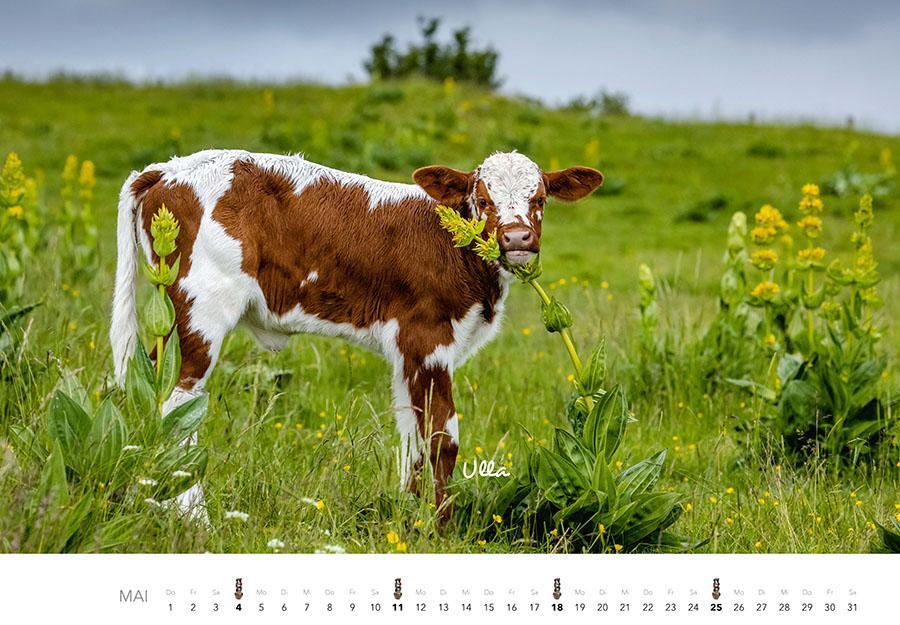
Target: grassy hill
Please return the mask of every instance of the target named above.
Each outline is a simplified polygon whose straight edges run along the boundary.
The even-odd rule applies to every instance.
[[[87,390],[98,397],[109,392],[110,359],[106,336],[115,257],[115,210],[118,188],[131,169],[210,147],[302,153],[315,162],[390,180],[409,181],[415,167],[438,163],[470,170],[493,151],[518,149],[547,169],[579,164],[597,167],[607,176],[603,191],[576,205],[551,204],[547,211],[542,242],[545,281],[575,314],[574,336],[587,346],[603,335],[609,342],[612,377],[634,389],[645,372],[637,356],[638,265],[646,262],[659,278],[662,327],[679,346],[697,339],[714,313],[727,226],[734,210],[752,215],[766,202],[782,209],[789,222],[797,221],[801,185],[826,182],[839,170],[880,173],[900,150],[900,138],[848,130],[724,123],[679,123],[634,117],[598,117],[582,111],[550,110],[526,100],[505,98],[463,86],[413,82],[335,88],[315,85],[261,86],[223,82],[138,86],[115,82],[72,79],[33,84],[0,79],[0,156],[16,151],[40,185],[43,219],[49,229],[60,211],[60,173],[69,154],[95,162],[97,182],[93,205],[99,231],[100,261],[95,269],[77,276],[53,251],[72,242],[58,237],[29,262],[24,300],[44,302],[29,320],[17,377],[4,380],[0,444],[14,423],[39,427],[62,366],[77,372]],[[376,357],[334,340],[297,337],[282,354],[265,354],[241,331],[229,339],[210,385],[211,411],[199,434],[212,451],[206,480],[215,529],[185,528],[171,515],[135,515],[135,530],[114,548],[129,550],[263,550],[270,537],[284,540],[289,550],[307,551],[333,543],[352,551],[394,550],[385,533],[396,530],[410,551],[499,551],[559,548],[551,537],[543,544],[516,544],[513,530],[485,546],[457,534],[434,532],[423,504],[398,494],[387,369]],[[795,467],[748,445],[738,424],[756,407],[740,389],[720,387],[712,396],[697,371],[686,367],[683,377],[632,398],[638,420],[622,453],[637,459],[663,447],[670,451],[662,485],[685,495],[685,512],[675,529],[698,539],[709,538],[712,551],[866,551],[876,536],[872,521],[892,518],[899,500],[896,440],[884,446],[876,458],[838,474],[815,464]],[[455,375],[457,406],[461,412],[462,460],[495,456],[516,469],[523,424],[541,441],[563,420],[562,407],[570,386],[566,356],[551,336],[545,335],[532,294],[516,286],[501,336]],[[896,316],[900,193],[894,188],[876,199],[873,242],[880,269],[887,351],[897,353]],[[22,542],[27,515],[22,499],[38,478],[23,467],[0,471],[0,497],[16,503],[0,512],[0,551],[16,548],[47,549],[47,543]],[[825,197],[823,246],[832,254],[848,254],[858,193]],[[247,511],[248,522],[218,522],[225,510]],[[896,388],[896,371],[890,365],[884,387]],[[305,504],[307,498],[324,501],[324,510]]]

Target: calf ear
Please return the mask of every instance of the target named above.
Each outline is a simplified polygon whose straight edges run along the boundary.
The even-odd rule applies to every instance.
[[[603,175],[598,171],[589,167],[578,166],[556,171],[543,173],[545,187],[548,195],[567,201],[573,201],[578,200],[590,194],[598,188],[603,183]]]
[[[464,201],[470,190],[471,174],[466,172],[443,166],[428,166],[416,170],[413,174],[414,181],[431,197],[439,202],[452,206],[457,206]]]

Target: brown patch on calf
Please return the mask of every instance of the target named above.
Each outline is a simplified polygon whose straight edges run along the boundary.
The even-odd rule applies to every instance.
[[[182,365],[178,385],[182,389],[190,389],[204,376],[212,363],[208,344],[200,335],[189,328],[190,303],[185,293],[179,287],[181,281],[187,274],[191,265],[191,255],[202,215],[202,208],[196,195],[189,185],[179,183],[168,184],[161,180],[159,172],[150,171],[143,174],[132,184],[132,192],[138,197],[143,194],[140,211],[142,228],[151,242],[150,226],[154,214],[164,203],[179,222],[180,227],[175,253],[167,259],[171,263],[180,255],[178,279],[167,291],[174,305],[177,328],[182,356]],[[158,263],[158,256],[152,251],[153,263]]]

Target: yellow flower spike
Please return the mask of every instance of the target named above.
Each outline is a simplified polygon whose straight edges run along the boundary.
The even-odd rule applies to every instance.
[[[820,196],[820,190],[817,184],[812,183],[808,183],[803,185],[801,189],[801,193],[806,196]]]
[[[751,296],[766,301],[772,301],[776,295],[777,296],[780,291],[779,285],[770,281],[763,281],[756,285],[751,292]]]
[[[805,235],[809,238],[816,238],[820,236],[822,229],[822,225],[823,223],[821,218],[811,215],[807,215],[797,222],[797,226],[803,230]]]
[[[825,249],[818,247],[809,247],[798,250],[797,255],[798,259],[803,262],[818,262],[822,261],[826,253]]]
[[[778,261],[778,255],[776,251],[771,249],[763,249],[752,252],[750,259],[753,265],[762,271],[767,271],[773,268]]]

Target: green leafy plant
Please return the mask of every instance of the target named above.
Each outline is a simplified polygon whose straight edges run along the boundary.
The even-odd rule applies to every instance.
[[[749,256],[739,253],[727,267],[722,284],[728,283],[728,313],[744,315],[745,305],[762,312],[755,325],[735,318],[726,327],[746,329],[745,339],[757,346],[758,362],[766,362],[763,374],[754,380],[752,374],[728,380],[770,403],[769,422],[796,452],[814,444],[836,455],[865,453],[887,425],[887,412],[879,386],[888,358],[879,345],[882,335],[873,313],[882,303],[875,287],[880,280],[869,234],[874,218],[871,195],[864,195],[854,216],[856,227],[851,239],[857,251],[851,267],[845,268],[839,258],[825,265],[826,251],[816,243],[823,229],[822,204],[817,185],[805,185],[800,205],[801,219],[796,223],[807,244],[794,252],[794,241],[787,233],[789,225],[778,210],[766,204],[755,216],[756,226],[749,234],[757,248]],[[751,289],[741,287],[747,280],[740,265],[743,255],[763,278]],[[779,249],[774,247],[778,233],[782,233]]]
[[[567,405],[566,415],[571,428],[556,427],[552,448],[533,444],[528,450],[527,473],[512,478],[496,491],[465,502],[460,506],[477,534],[496,531],[496,519],[507,519],[534,539],[563,534],[572,549],[590,551],[632,551],[644,549],[687,549],[692,544],[666,531],[681,514],[681,494],[655,490],[665,462],[665,450],[625,468],[622,462],[613,459],[622,442],[628,424],[633,418],[623,391],[617,386],[608,391],[603,388],[607,373],[605,342],[601,341],[585,364],[579,356],[572,337],[573,315],[556,297],[548,295],[538,280],[541,274],[540,258],[536,257],[529,265],[508,267],[520,281],[531,286],[540,298],[542,319],[547,332],[559,334],[575,370],[575,390]],[[500,256],[494,233],[483,239],[484,221],[467,220],[448,207],[437,207],[441,223],[459,247],[473,246],[474,252],[487,262],[497,261]]]
[[[77,377],[65,369],[50,402],[44,423],[37,431],[22,425],[10,426],[11,446],[19,461],[41,468],[38,486],[31,493],[19,547],[39,551],[74,551],[93,546],[109,527],[115,531],[100,540],[101,549],[114,546],[136,520],[134,515],[148,506],[155,507],[189,488],[204,475],[208,458],[205,447],[183,445],[183,440],[196,430],[207,411],[208,397],[203,394],[162,415],[162,404],[174,388],[180,366],[177,334],[165,285],[173,283],[179,262],[168,265],[165,259],[173,250],[179,226],[170,212],[163,208],[152,219],[153,250],[160,256],[158,265],[144,267],[156,288],[147,309],[147,325],[154,331],[160,357],[155,366],[139,340],[126,374],[124,413],[110,395],[95,405]]]

